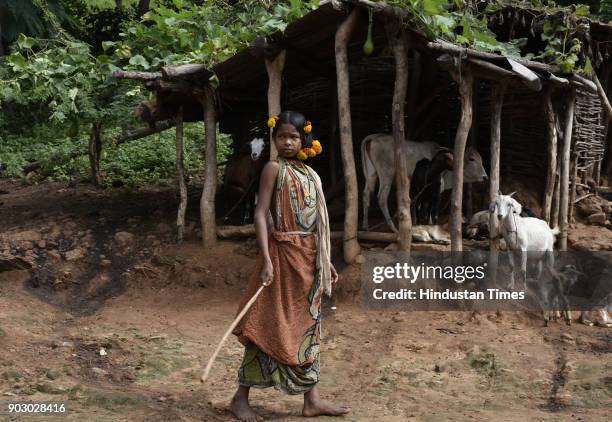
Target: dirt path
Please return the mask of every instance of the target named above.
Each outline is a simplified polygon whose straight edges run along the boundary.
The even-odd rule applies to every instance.
[[[173,220],[173,208],[162,204],[160,198],[173,199],[172,192],[140,193],[137,202],[120,211],[126,197],[108,197],[109,193],[94,191],[84,196],[82,191],[53,191],[29,219],[19,219],[17,214],[32,211],[33,196],[40,192],[30,189],[1,197],[0,218],[7,223],[0,234],[10,237],[28,230],[42,235],[32,245],[10,242],[8,250],[53,269],[46,279],[38,270],[0,271],[0,400],[68,401],[70,412],[67,418],[42,417],[38,420],[155,421],[232,421],[227,405],[236,385],[236,372],[242,356],[242,346],[233,338],[222,351],[207,385],[199,384],[202,367],[234,315],[238,298],[254,262],[254,242],[222,242],[216,250],[202,251],[193,229],[185,246],[174,246],[165,226]],[[353,406],[348,421],[565,421],[604,421],[612,405],[612,330],[603,328],[555,323],[545,329],[537,317],[513,313],[422,312],[402,313],[365,311],[354,299],[359,268],[346,266],[341,273],[343,285],[333,303],[324,303],[321,388],[326,397]],[[301,396],[285,396],[273,390],[255,390],[251,397],[257,411],[269,420],[300,421]],[[76,247],[84,249],[84,255],[68,261]]]

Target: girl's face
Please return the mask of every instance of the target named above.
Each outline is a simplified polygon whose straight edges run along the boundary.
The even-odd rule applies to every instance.
[[[300,151],[302,144],[300,134],[294,126],[288,123],[283,123],[278,129],[274,138],[275,146],[279,154],[280,155],[285,158],[290,158],[295,156]]]

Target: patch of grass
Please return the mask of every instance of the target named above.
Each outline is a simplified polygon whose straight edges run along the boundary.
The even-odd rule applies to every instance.
[[[35,387],[36,390],[42,393],[49,394],[64,394],[66,391],[62,388],[57,387],[49,383],[37,383]]]
[[[99,407],[114,412],[120,412],[127,409],[132,409],[143,404],[145,400],[143,397],[132,394],[119,392],[105,392],[89,390],[85,393],[86,397],[85,405]]]
[[[496,357],[494,353],[486,352],[470,352],[467,357],[469,365],[478,372],[489,377],[495,377],[498,373],[498,366],[496,362]]]

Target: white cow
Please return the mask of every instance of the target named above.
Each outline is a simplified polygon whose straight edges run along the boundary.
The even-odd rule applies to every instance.
[[[365,178],[365,185],[363,193],[363,221],[362,226],[364,230],[368,230],[368,210],[370,203],[370,197],[376,186],[377,180],[379,183],[378,196],[378,202],[387,223],[393,231],[398,232],[391,218],[388,208],[388,197],[395,178],[395,165],[393,135],[379,133],[367,136],[361,143],[361,156],[362,166]],[[406,156],[408,175],[412,176],[417,163],[423,159],[431,160],[441,146],[434,142],[422,142],[406,141]],[[464,183],[482,182],[487,180],[487,174],[482,164],[482,157],[474,148],[467,148],[464,159]],[[452,188],[452,171],[443,172],[441,192]]]

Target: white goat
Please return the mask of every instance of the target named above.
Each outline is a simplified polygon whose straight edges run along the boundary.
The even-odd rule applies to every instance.
[[[509,288],[514,289],[514,262],[513,251],[521,251],[521,270],[524,282],[525,290],[527,289],[527,256],[538,261],[538,268],[537,278],[539,281],[542,271],[542,260],[546,259],[549,270],[554,271],[554,254],[553,249],[555,241],[555,236],[559,234],[558,228],[551,229],[545,221],[537,218],[520,216],[522,209],[521,205],[511,197],[514,192],[509,195],[502,195],[500,191],[497,197],[491,204],[489,211],[497,215],[499,222],[499,230],[506,243],[509,252],[508,256],[511,269]]]

